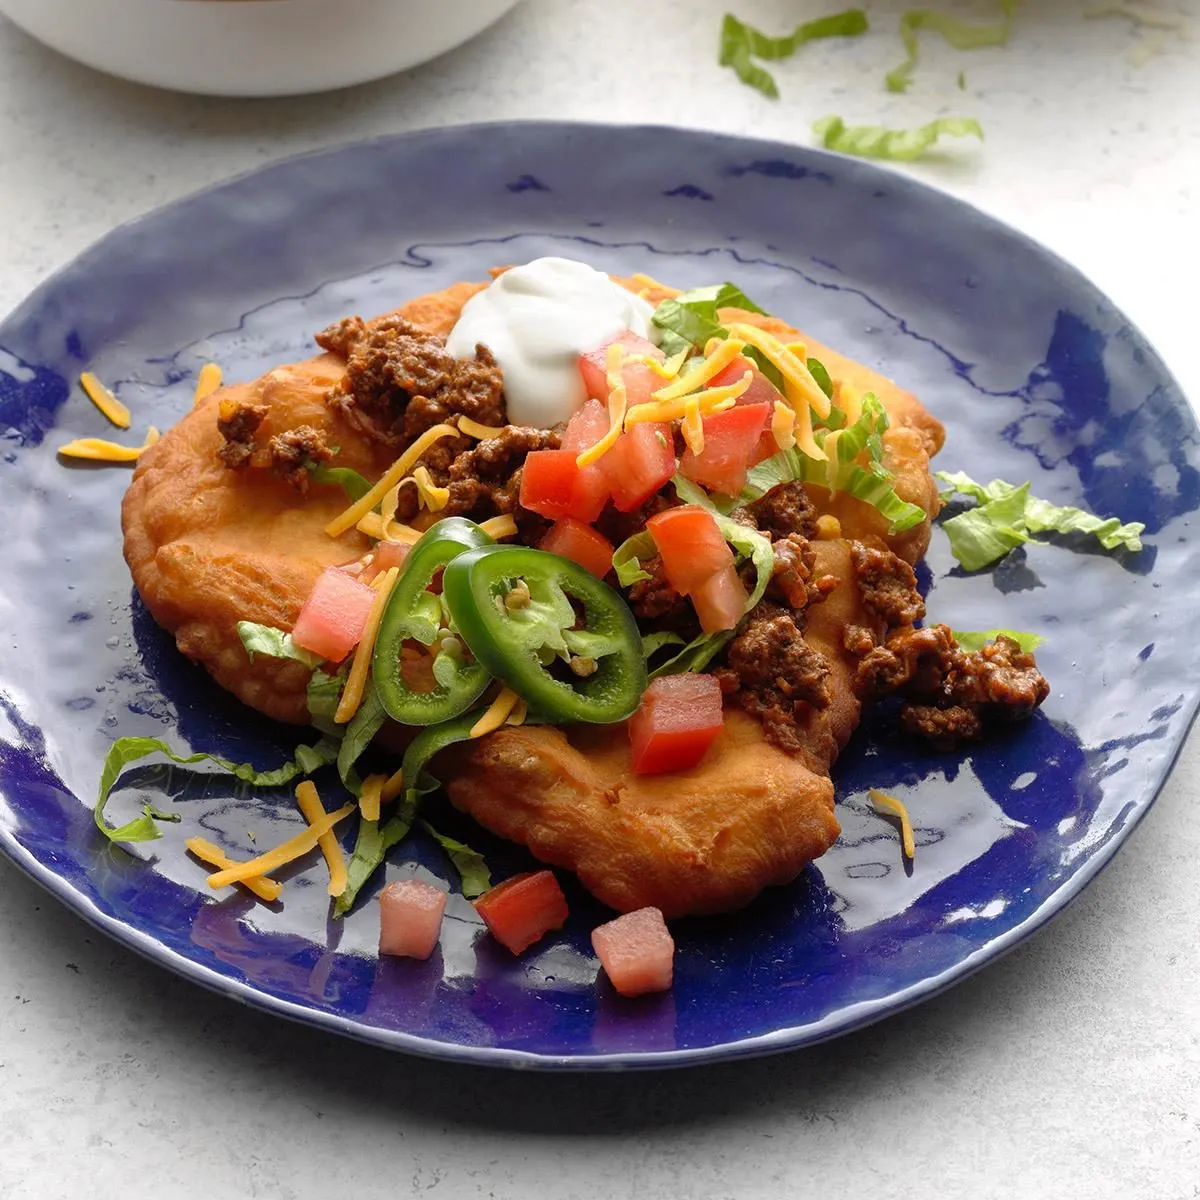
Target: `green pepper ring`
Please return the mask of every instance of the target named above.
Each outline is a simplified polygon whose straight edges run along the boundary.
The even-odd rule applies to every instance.
[[[576,563],[544,551],[516,545],[499,545],[469,550],[448,563],[443,574],[443,593],[457,628],[476,659],[526,701],[541,720],[609,724],[626,719],[637,710],[648,681],[637,623],[621,595]],[[534,654],[514,644],[512,617],[498,602],[516,579],[535,586],[550,582],[584,607],[587,633],[609,638],[616,648],[597,658],[595,672],[574,685],[555,679]]]

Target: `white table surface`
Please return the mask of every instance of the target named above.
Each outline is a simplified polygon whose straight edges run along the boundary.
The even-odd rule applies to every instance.
[[[525,1076],[457,1068],[385,1054],[245,1010],[180,981],[103,939],[4,862],[0,875],[0,1194],[7,1200],[77,1197],[290,1197],[604,1198],[977,1197],[1175,1198],[1200,1196],[1200,957],[1196,897],[1200,856],[1200,743],[1193,737],[1152,813],[1097,882],[1051,926],[1000,962],[934,1001],[836,1043],[768,1060],[675,1073],[618,1077]],[[403,77],[330,96],[254,103],[170,96],[108,79],[60,59],[0,21],[0,312],[113,225],[193,189],[280,156],[366,135],[482,119],[546,117],[684,124],[805,142],[812,119],[835,110],[856,121],[910,123],[946,110],[977,114],[987,127],[987,145],[914,172],[1033,234],[1079,265],[1146,330],[1193,398],[1199,397],[1200,40],[1176,43],[1139,70],[1123,58],[1134,36],[1124,20],[1081,21],[1083,3],[1049,0],[1027,5],[1012,46],[965,55],[928,45],[918,83],[907,97],[888,97],[879,80],[897,58],[896,3],[868,5],[876,30],[860,43],[821,45],[775,70],[785,98],[772,104],[715,67],[718,0],[530,0],[473,44]],[[829,9],[774,0],[738,0],[738,12],[772,29]],[[629,32],[629,55],[599,53],[603,29]]]

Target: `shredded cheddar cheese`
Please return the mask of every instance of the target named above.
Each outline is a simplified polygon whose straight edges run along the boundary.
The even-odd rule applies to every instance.
[[[825,461],[827,456],[815,440],[812,419],[812,411],[803,401],[797,402],[790,390],[790,386],[785,381],[785,386],[789,390],[788,398],[796,415],[794,430],[795,444],[805,455],[817,461]]]
[[[674,380],[678,375],[689,354],[689,350],[685,348],[674,355],[664,360],[660,360],[650,355],[635,355],[626,359],[626,364],[643,365],[650,369],[653,373],[665,380]]]
[[[900,822],[903,854],[911,861],[915,855],[915,838],[908,811],[901,801],[892,796],[877,789],[869,789],[868,794],[875,805],[898,818]]]
[[[363,820],[378,821],[380,816],[382,789],[386,781],[386,777],[380,774],[373,774],[363,780],[359,802],[359,808]]]
[[[528,702],[521,697],[513,708],[506,721],[507,725],[515,727],[523,725],[528,715]]]
[[[235,864],[208,876],[207,883],[210,888],[217,890],[230,884],[265,875],[297,859],[317,846],[321,836],[331,830],[354,811],[356,806],[352,803],[348,803],[334,812],[327,814],[287,841],[247,862]]]
[[[792,448],[795,444],[795,431],[796,415],[794,410],[782,400],[774,402],[771,424],[772,435],[779,449],[784,450]]]
[[[84,372],[80,377],[81,387],[95,406],[112,424],[122,429],[129,429],[131,422],[131,413],[128,407],[121,401],[90,372]]]
[[[670,421],[685,418],[689,403],[694,401],[705,416],[733,407],[736,401],[749,387],[753,378],[752,372],[746,371],[741,379],[731,384],[703,390],[692,395],[670,400],[654,400],[631,407],[626,414],[625,423],[627,428],[637,423]]]
[[[417,466],[414,471],[412,477],[417,487],[421,503],[427,510],[435,512],[439,511],[446,507],[450,497],[449,488],[435,484],[426,466]]]
[[[664,298],[675,298],[682,294],[680,290],[661,283],[649,275],[642,273],[637,273],[631,276],[631,280],[639,285],[643,290],[661,293]]]
[[[83,438],[74,440],[60,447],[57,453],[63,457],[116,464],[136,462],[142,453],[156,443],[160,437],[158,430],[151,425],[141,447],[130,447],[100,438]]]
[[[838,487],[838,476],[840,464],[837,451],[837,445],[845,431],[841,430],[827,432],[824,441],[824,451],[827,457],[826,470],[826,484],[831,494],[836,494]]]
[[[682,435],[689,450],[697,456],[703,453],[705,443],[703,421],[698,396],[693,395],[684,400],[684,413],[681,426]]]
[[[746,345],[744,340],[731,336],[720,342],[709,356],[698,362],[667,386],[654,392],[653,399],[657,401],[667,401],[679,399],[701,389],[734,362]]]
[[[385,524],[381,514],[372,512],[360,519],[355,526],[358,531],[378,541],[397,541],[411,546],[422,536],[422,532],[406,525],[392,521]]]
[[[841,538],[842,532],[840,521],[837,517],[829,514],[822,514],[817,519],[817,534],[818,540],[836,540]]]
[[[325,859],[329,872],[328,894],[336,898],[345,891],[348,882],[346,864],[339,842],[330,829],[319,836],[317,843]],[[298,785],[295,792],[298,807],[311,827],[327,814],[312,781],[306,780]]]
[[[198,406],[221,387],[223,380],[223,374],[221,369],[217,364],[209,362],[204,364],[198,375],[194,396],[194,407]]]
[[[510,514],[504,514],[486,520],[480,523],[481,530],[495,540],[500,540],[504,538],[513,536],[518,532],[515,520]]]
[[[500,436],[504,431],[504,426],[489,426],[478,422],[466,416],[459,416],[457,420],[458,429],[461,433],[479,440],[484,440]]]
[[[861,393],[855,388],[839,380],[834,380],[834,403],[845,415],[847,426],[855,424],[862,417],[862,404]]]
[[[373,487],[360,499],[348,507],[344,512],[327,524],[325,531],[330,537],[337,537],[356,525],[359,520],[376,508],[391,489],[403,480],[429,449],[440,440],[448,436],[457,436],[459,431],[454,425],[438,424],[425,431],[404,452]]]
[[[731,338],[740,338],[760,351],[782,376],[791,400],[795,403],[804,401],[821,419],[830,416],[831,403],[807,367],[806,359],[765,331],[747,324],[736,324],[730,327]]]
[[[195,856],[207,865],[223,869],[229,869],[239,865],[232,860],[215,844],[201,837],[191,837],[185,842],[186,848]],[[249,890],[262,899],[269,902],[276,901],[282,890],[282,884],[264,876],[254,876],[238,880]]]
[[[607,348],[606,365],[606,380],[608,388],[608,403],[609,429],[602,438],[577,456],[576,463],[580,469],[595,463],[615,444],[623,430],[627,403],[627,391],[622,372],[625,356],[623,347],[618,343],[613,343]]]
[[[371,659],[380,623],[392,589],[400,572],[400,567],[392,567],[385,573],[384,581],[378,588],[352,661],[346,684],[333,718],[335,723],[344,724],[352,719],[361,704],[371,665]]]
[[[381,797],[381,802],[390,802],[398,798],[404,788],[404,780],[402,768],[390,775],[382,786]]]
[[[471,728],[469,736],[474,739],[494,731],[505,723],[520,699],[517,693],[507,687],[503,687],[492,703]]]

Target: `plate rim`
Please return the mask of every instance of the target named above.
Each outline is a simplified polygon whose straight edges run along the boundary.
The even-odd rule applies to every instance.
[[[683,1068],[800,1050],[848,1034],[903,1011],[946,990],[998,960],[1046,926],[1080,895],[1110,862],[1157,802],[1183,751],[1200,710],[1200,685],[1197,681],[1186,696],[1178,739],[1150,777],[1151,793],[1077,870],[1020,923],[996,936],[947,969],[898,991],[834,1011],[817,1021],[733,1041],[682,1049],[559,1054],[441,1041],[362,1022],[264,993],[248,982],[236,980],[179,953],[142,930],[101,911],[94,902],[20,844],[7,824],[0,820],[0,850],[19,869],[87,923],[154,964],[226,998],[303,1025],[379,1047],[444,1062],[521,1070],[603,1072]],[[1199,434],[1197,410],[1154,344],[1134,321],[1076,265],[1025,231],[934,184],[886,165],[795,143],[697,127],[639,123],[526,119],[446,125],[339,141],[251,167],[171,199],[114,226],[48,274],[0,320],[0,330],[34,312],[62,279],[86,266],[119,237],[206,196],[311,159],[336,156],[348,150],[459,138],[520,128],[554,138],[584,129],[618,138],[631,135],[695,138],[731,146],[773,148],[848,172],[850,186],[881,178],[929,203],[953,205],[1020,241],[1108,306],[1137,339],[1166,383],[1172,384]]]

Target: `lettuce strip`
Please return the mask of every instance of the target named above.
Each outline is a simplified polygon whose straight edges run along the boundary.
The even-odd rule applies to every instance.
[[[840,116],[830,115],[814,123],[813,131],[826,149],[857,157],[904,162],[920,158],[943,136],[974,136],[983,141],[984,135],[981,125],[975,118],[943,117],[911,129],[900,130],[871,125],[847,126]]]
[[[722,284],[693,288],[676,297],[659,302],[650,321],[660,332],[660,347],[668,356],[693,348],[702,349],[709,339],[714,337],[723,338],[727,334],[718,319],[718,309],[725,307],[737,308],[765,316],[764,310],[752,301],[734,284],[727,282]]]
[[[359,893],[383,861],[389,850],[403,840],[411,830],[414,814],[405,809],[383,822],[360,819],[354,848],[347,866],[347,886],[334,902],[333,915],[336,920],[344,917],[353,906]]]
[[[324,661],[321,657],[296,645],[291,634],[277,628],[248,621],[238,621],[236,630],[251,663],[257,653],[271,658],[292,660],[314,668]]]
[[[418,823],[438,844],[459,873],[462,894],[470,900],[487,892],[491,886],[490,871],[482,855],[468,846],[437,831],[426,820],[422,819]]]
[[[324,737],[312,746],[297,747],[293,760],[276,769],[262,772],[249,763],[237,764],[211,754],[200,752],[182,757],[160,739],[149,737],[122,737],[113,742],[102,767],[94,816],[96,827],[112,842],[138,842],[154,840],[161,836],[155,826],[155,820],[179,820],[178,816],[165,815],[148,804],[144,806],[142,816],[118,828],[111,827],[104,821],[103,814],[109,795],[126,766],[152,754],[160,754],[181,765],[211,762],[253,787],[279,787],[302,774],[306,775],[334,761],[337,755],[337,742]]]
[[[1000,0],[1002,19],[994,24],[974,25],[937,10],[917,9],[904,12],[900,18],[899,31],[906,53],[905,61],[888,73],[885,79],[888,92],[901,93],[908,90],[919,56],[918,32],[927,29],[936,33],[955,49],[969,50],[1006,44],[1010,38],[1017,0]]]
[[[337,755],[337,764],[339,776],[344,786],[356,797],[361,794],[361,780],[353,767],[386,721],[386,712],[373,684],[368,677],[361,704],[353,718],[345,725],[344,732]]]
[[[1031,653],[1047,640],[1036,633],[1003,629],[990,629],[981,631],[965,631],[953,630],[952,634],[961,649],[968,652],[977,652],[1001,636],[1006,637],[1017,643],[1023,652]]]
[[[719,65],[731,67],[743,83],[754,88],[769,98],[778,99],[779,93],[774,78],[768,71],[752,61],[755,57],[771,61],[781,60],[792,56],[805,43],[822,38],[859,36],[868,30],[867,18],[861,10],[853,9],[798,25],[791,34],[772,38],[727,13],[722,24],[719,51]]]

